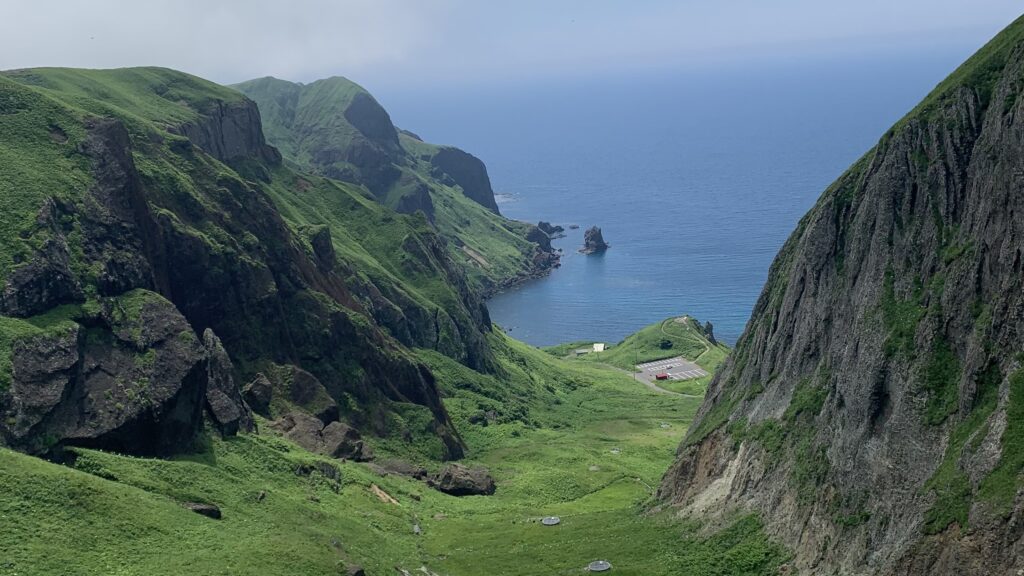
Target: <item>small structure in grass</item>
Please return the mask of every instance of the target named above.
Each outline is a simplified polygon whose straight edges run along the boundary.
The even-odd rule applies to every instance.
[[[552,526],[559,525],[561,521],[558,516],[549,516],[542,518],[541,523],[545,526]]]
[[[587,567],[588,572],[606,572],[611,570],[612,566],[608,561],[602,560],[592,561]]]
[[[618,448],[612,448],[610,451],[611,453],[615,455],[619,455],[621,452],[622,451]]]

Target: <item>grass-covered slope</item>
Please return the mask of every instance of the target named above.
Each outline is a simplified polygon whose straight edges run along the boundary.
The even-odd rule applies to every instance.
[[[81,449],[72,469],[0,450],[0,548],[4,549],[3,568],[26,576],[59,572],[70,574],[338,574],[358,563],[371,575],[426,569],[441,575],[577,573],[592,559],[609,559],[616,573],[643,575],[775,575],[786,553],[763,536],[755,517],[736,518],[724,532],[711,535],[666,513],[646,514],[653,487],[696,410],[696,400],[653,394],[614,369],[566,362],[497,334],[491,337],[503,370],[500,377],[481,375],[430,351],[421,352],[437,374],[455,421],[463,428],[471,462],[489,466],[499,485],[495,496],[455,498],[427,488],[423,483],[395,475],[380,476],[369,465],[323,460],[268,434],[210,441],[201,454],[167,460],[137,459]],[[399,455],[435,468],[438,464],[406,445],[376,442],[381,457]],[[223,520],[209,520],[180,507],[181,502],[211,502],[222,508]],[[559,514],[563,524],[552,529],[541,526],[539,517]],[[389,504],[373,494],[375,485],[399,502]],[[480,410],[498,409],[498,415],[480,420],[472,417]],[[340,483],[330,479],[331,466],[340,471]]]
[[[430,144],[395,128],[385,110],[361,87],[345,78],[334,77],[307,84],[299,84],[267,77],[233,86],[259,104],[268,141],[279,148],[286,159],[306,170],[366,188],[380,202],[401,212],[423,211],[449,242],[449,255],[466,269],[473,285],[490,291],[514,281],[546,270],[553,262],[553,256],[526,238],[534,227],[500,217],[483,162],[455,148]]]

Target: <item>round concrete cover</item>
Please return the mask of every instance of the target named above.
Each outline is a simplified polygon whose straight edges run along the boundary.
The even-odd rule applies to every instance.
[[[591,572],[604,572],[609,571],[612,567],[610,563],[606,561],[602,560],[591,562],[588,566],[588,570]]]
[[[560,524],[560,518],[556,516],[551,516],[542,518],[542,524],[546,526],[552,526]]]

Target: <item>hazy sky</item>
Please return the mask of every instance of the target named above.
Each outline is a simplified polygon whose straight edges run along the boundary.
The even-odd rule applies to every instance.
[[[485,83],[578,75],[614,74],[637,69],[710,66],[761,59],[807,58],[847,52],[949,46],[977,47],[1022,12],[1020,0],[472,0],[3,0],[3,16],[0,20],[0,69],[40,66],[109,67],[155,65],[173,67],[225,83],[266,75],[302,81],[338,74],[367,83],[397,86],[425,83]]]

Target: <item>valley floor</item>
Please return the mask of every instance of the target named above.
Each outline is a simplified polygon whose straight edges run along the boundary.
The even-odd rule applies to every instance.
[[[508,372],[502,379],[522,404],[505,397],[505,406],[520,406],[516,418],[500,415],[486,423],[468,424],[468,417],[485,404],[486,379],[436,354],[423,353],[443,383],[449,407],[470,449],[469,462],[488,466],[499,484],[495,495],[456,498],[433,490],[418,481],[395,475],[381,476],[371,465],[333,462],[341,472],[338,483],[316,467],[317,462],[329,462],[267,433],[223,440],[211,438],[201,454],[167,460],[142,459],[80,449],[73,469],[3,450],[0,456],[0,575],[61,574],[341,574],[361,564],[369,575],[433,572],[442,575],[579,574],[591,560],[609,560],[615,574],[669,575],[773,574],[785,559],[783,550],[765,539],[756,518],[739,518],[731,527],[712,536],[702,535],[698,526],[676,518],[671,511],[651,514],[652,494],[699,404],[698,399],[655,393],[613,368],[559,359],[499,335],[494,338]],[[414,446],[384,441],[376,448],[382,458],[396,455],[432,466]],[[185,501],[216,502],[225,516],[211,521],[180,507]],[[546,528],[538,521],[548,515],[561,516],[561,525]],[[388,503],[375,486],[398,502]]]

